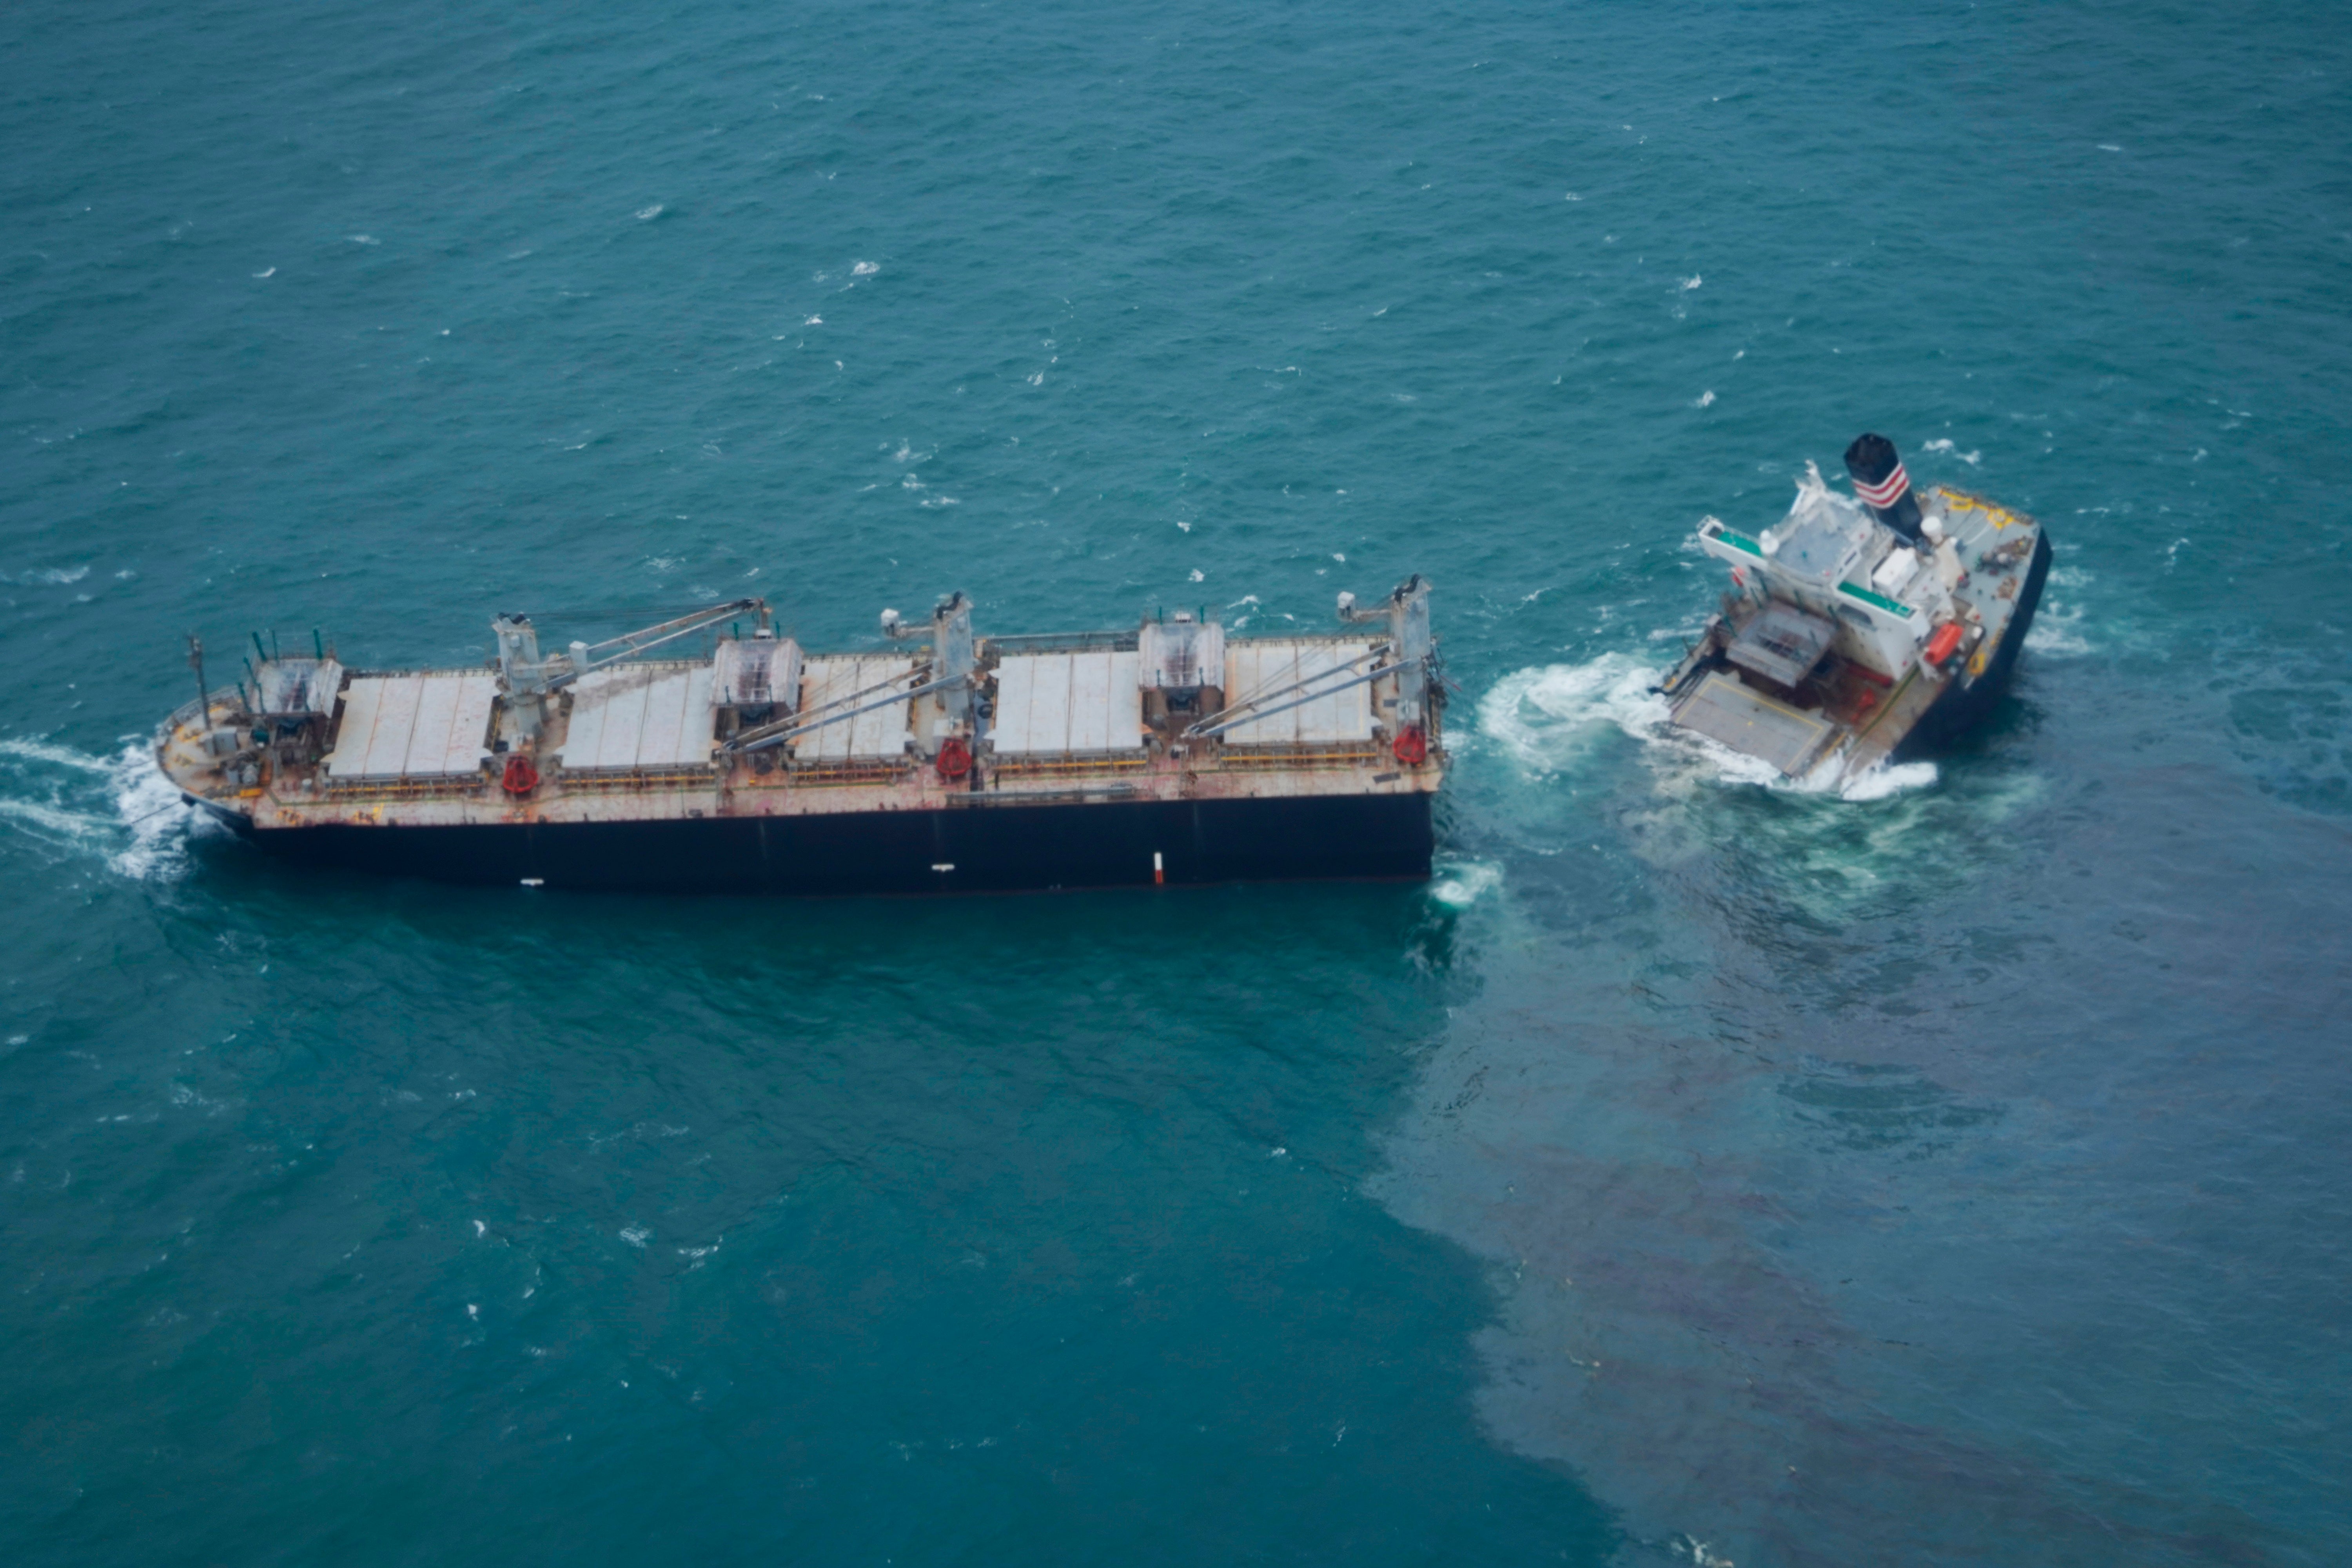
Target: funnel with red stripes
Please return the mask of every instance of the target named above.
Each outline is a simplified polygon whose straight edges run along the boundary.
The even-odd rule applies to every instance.
[[[1905,468],[1893,443],[1883,436],[1868,432],[1855,439],[1843,455],[1856,495],[1876,518],[1910,543],[1917,543],[1921,536],[1921,511]]]

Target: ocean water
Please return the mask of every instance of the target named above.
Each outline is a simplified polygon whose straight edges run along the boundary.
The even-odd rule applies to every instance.
[[[0,764],[0,1552],[9,1563],[604,1562],[2329,1564],[2351,1560],[2351,656],[2352,27],[2329,5],[953,5],[94,4],[0,15],[0,639],[11,678]],[[525,608],[564,637],[750,591],[824,646],[961,588],[987,631],[1121,624],[1153,605],[1205,605],[1245,628],[1310,624],[1416,570],[1435,581],[1455,759],[1432,882],[917,902],[562,898],[297,873],[193,826],[141,761],[142,736],[192,689],[182,637],[327,637],[372,663],[477,661],[492,612]],[[2011,701],[1965,749],[1834,797],[1773,786],[1659,732],[1648,687],[1718,588],[1686,541],[1703,514],[1757,527],[1864,427],[1891,434],[1919,479],[1963,484],[2044,518],[2059,560]]]

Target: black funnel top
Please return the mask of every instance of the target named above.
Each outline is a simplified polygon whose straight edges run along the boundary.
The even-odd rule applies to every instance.
[[[1909,542],[1916,543],[1921,536],[1921,513],[1897,451],[1891,440],[1874,433],[1866,433],[1854,439],[1843,456],[1857,495],[1877,519]]]

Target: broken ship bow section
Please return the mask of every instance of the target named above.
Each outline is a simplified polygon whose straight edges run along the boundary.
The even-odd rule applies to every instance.
[[[1698,532],[1701,549],[1729,565],[1734,590],[1662,689],[1675,724],[1763,762],[1785,776],[1839,785],[1879,765],[1928,754],[1958,739],[1990,713],[2013,670],[2049,573],[2052,550],[2044,529],[2032,517],[1950,487],[1914,488],[1891,442],[1865,434],[1845,454],[1854,496],[1834,493],[1811,464],[1786,518],[1757,537],[1707,518]]]
[[[184,793],[267,848],[328,864],[465,881],[585,888],[838,893],[1044,889],[1269,879],[1425,877],[1432,855],[1431,802],[1444,774],[1442,679],[1422,579],[1366,607],[1342,595],[1339,629],[1321,634],[1243,638],[1202,613],[1153,617],[1129,630],[995,637],[975,635],[969,601],[952,595],[920,622],[885,611],[879,647],[819,655],[776,633],[764,603],[739,600],[605,642],[544,653],[528,616],[499,616],[495,663],[474,669],[349,671],[320,643],[309,659],[266,655],[232,690],[210,692],[175,713],[158,738],[158,763]]]

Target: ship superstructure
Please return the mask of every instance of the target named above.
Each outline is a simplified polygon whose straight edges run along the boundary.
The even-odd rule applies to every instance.
[[[1272,878],[1425,876],[1432,852],[1431,800],[1444,779],[1443,692],[1424,581],[1414,576],[1376,606],[1340,595],[1340,630],[1271,637],[1238,637],[1203,612],[1155,616],[1121,631],[979,636],[969,600],[952,594],[919,622],[884,611],[878,645],[855,653],[813,653],[778,632],[764,601],[734,600],[606,641],[545,649],[529,616],[497,616],[494,658],[478,668],[354,670],[315,637],[310,657],[286,657],[258,640],[245,679],[184,706],[158,735],[157,763],[185,795],[262,846],[311,860],[469,881],[570,887],[834,892],[1027,889]]]
[[[1698,531],[1700,548],[1730,566],[1734,590],[1662,688],[1675,724],[1769,763],[1786,776],[1834,786],[1887,762],[1917,756],[1948,742],[1990,710],[2014,667],[2050,569],[2051,543],[2035,519],[1951,487],[1914,488],[1891,442],[1865,434],[1846,451],[1854,497],[1835,493],[1810,462],[1787,517],[1758,536],[1706,518]]]

